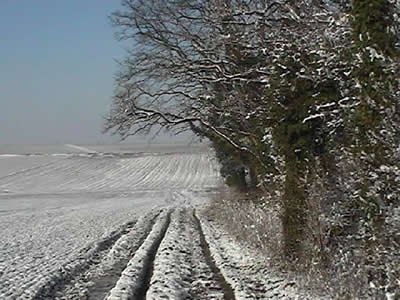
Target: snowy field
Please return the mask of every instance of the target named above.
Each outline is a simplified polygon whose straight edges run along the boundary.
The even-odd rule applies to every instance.
[[[312,299],[299,293],[292,282],[281,276],[276,276],[258,255],[233,241],[216,221],[202,214],[202,207],[212,196],[215,190],[221,183],[215,158],[206,146],[187,147],[163,146],[150,148],[146,146],[112,146],[59,145],[48,147],[18,147],[13,152],[10,146],[4,146],[0,154],[0,299],[239,299]]]
[[[107,155],[91,155],[83,148],[62,145],[49,147],[15,147],[12,152],[10,146],[2,148],[0,159],[0,299],[28,298],[30,293],[34,294],[52,273],[57,272],[60,266],[80,255],[82,249],[93,247],[98,240],[105,237],[128,222],[134,222],[138,217],[154,208],[169,205],[175,201],[181,201],[180,192],[199,194],[203,191],[214,188],[217,181],[217,170],[210,154],[185,148],[178,155],[179,149],[170,147],[170,154],[161,155],[159,150],[136,156],[121,156],[121,147],[103,146],[94,147],[96,152],[106,149]],[[145,147],[130,148],[126,145],[123,152],[138,153],[143,152]]]

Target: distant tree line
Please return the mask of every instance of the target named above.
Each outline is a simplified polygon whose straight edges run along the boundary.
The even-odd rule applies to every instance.
[[[255,191],[260,194],[275,195],[281,206],[285,256],[290,260],[302,259],[311,249],[306,248],[306,241],[312,240],[321,255],[327,241],[321,242],[308,232],[309,226],[317,222],[322,214],[333,216],[338,206],[337,220],[325,228],[337,239],[345,228],[355,228],[363,232],[365,244],[383,231],[385,215],[399,205],[400,171],[400,75],[399,53],[400,2],[385,0],[322,1],[312,0],[289,1],[273,0],[122,0],[122,9],[112,14],[111,19],[120,40],[129,40],[132,46],[120,64],[112,106],[104,130],[119,134],[123,138],[140,133],[166,129],[176,133],[190,131],[211,141],[221,166],[221,172],[227,182],[244,192]]]

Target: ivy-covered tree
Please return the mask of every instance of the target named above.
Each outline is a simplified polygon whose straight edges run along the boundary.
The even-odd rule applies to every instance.
[[[395,152],[398,141],[399,100],[398,96],[399,86],[398,76],[399,68],[399,50],[398,46],[399,38],[398,24],[394,21],[393,4],[385,0],[372,0],[368,1],[354,1],[351,13],[353,17],[352,27],[354,44],[352,49],[354,60],[352,75],[355,85],[354,96],[358,99],[359,103],[350,121],[351,126],[354,126],[354,150],[356,158],[359,162],[362,170],[360,185],[360,193],[359,197],[360,207],[368,217],[378,213],[384,204],[386,192],[382,193],[374,187],[373,181],[377,180],[374,175],[380,167],[391,162]]]

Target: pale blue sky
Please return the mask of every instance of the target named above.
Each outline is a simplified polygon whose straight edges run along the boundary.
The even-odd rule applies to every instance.
[[[0,144],[15,143],[92,143],[111,140],[101,134],[102,118],[109,108],[113,87],[113,77],[117,69],[114,59],[123,58],[124,52],[121,45],[114,39],[113,30],[107,17],[120,6],[120,0],[0,0]]]

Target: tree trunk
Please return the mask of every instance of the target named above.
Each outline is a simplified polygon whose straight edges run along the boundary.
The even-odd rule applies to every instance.
[[[297,260],[302,256],[303,242],[305,239],[305,231],[307,219],[306,217],[307,209],[305,191],[305,187],[301,180],[302,174],[295,162],[287,164],[287,170],[285,182],[285,191],[283,201],[283,215],[282,220],[284,244],[284,255],[290,260]]]
[[[258,185],[258,174],[255,168],[254,167],[250,167],[249,169],[250,183],[250,188],[252,189],[256,189]]]
[[[245,169],[246,168],[242,167],[238,170],[237,177],[238,175],[238,186],[241,192],[247,192],[248,188],[246,180],[246,174]]]

